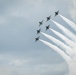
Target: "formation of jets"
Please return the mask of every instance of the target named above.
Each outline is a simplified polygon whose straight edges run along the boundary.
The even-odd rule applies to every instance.
[[[51,19],[51,15],[47,17],[46,18],[46,22],[50,20]],[[39,22],[39,26],[43,25],[43,21],[45,20],[43,20]],[[59,10],[55,12],[55,16],[57,16],[59,14]],[[35,42],[39,40],[40,36],[39,35],[36,39],[35,37]],[[50,27],[50,23],[47,27],[46,25],[46,29],[47,31]],[[37,33],[38,35],[41,31],[41,27],[38,31],[37,29]]]

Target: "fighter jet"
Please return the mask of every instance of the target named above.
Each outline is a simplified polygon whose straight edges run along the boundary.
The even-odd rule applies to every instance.
[[[55,11],[55,15],[56,17],[59,13],[59,9],[56,13]]]
[[[50,16],[45,18],[47,18],[47,21],[49,21],[51,17],[51,14]]]
[[[35,37],[35,42],[39,40],[40,36],[36,38]]]
[[[41,27],[38,31],[37,29],[37,34],[39,34],[41,30]]]
[[[40,23],[39,21],[39,26],[41,26],[42,25],[44,20],[43,19]]]
[[[47,27],[46,25],[46,30],[48,30],[50,26],[49,24]]]

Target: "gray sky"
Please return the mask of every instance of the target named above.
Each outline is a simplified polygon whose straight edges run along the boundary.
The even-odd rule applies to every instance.
[[[71,20],[75,22],[76,22],[76,6],[76,1],[74,0],[0,0],[0,75],[63,75],[67,73],[68,71],[68,67],[66,63],[62,58],[62,57],[55,52],[51,49],[45,45],[38,41],[37,43],[34,42],[34,38],[38,36],[42,36],[40,38],[45,40],[50,41],[44,37],[44,36],[40,34],[38,35],[36,34],[36,30],[39,29],[38,24],[39,26],[38,22],[44,19],[46,22],[46,17],[50,15],[52,15],[52,18],[57,21],[65,25],[66,27],[67,27],[67,23],[66,26],[65,24],[64,21],[63,22],[59,16],[58,16],[54,18],[54,12],[58,10],[60,10],[60,14],[64,15],[65,16]],[[50,20],[48,23],[44,22],[44,24],[45,25],[41,26],[43,32],[45,32],[45,28],[46,25],[51,24],[51,26],[53,29],[58,30],[55,26]],[[52,32],[48,30],[46,33],[47,33],[57,38]]]

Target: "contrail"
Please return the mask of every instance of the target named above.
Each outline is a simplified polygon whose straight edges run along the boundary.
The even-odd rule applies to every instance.
[[[64,50],[65,50],[65,51],[68,55],[72,56],[74,52],[70,47],[64,44],[64,43],[57,39],[45,33],[41,32],[43,35],[52,41]]]
[[[50,28],[51,31],[53,32],[58,36],[67,44],[73,48],[76,47],[76,44],[72,41],[62,34],[60,32],[56,31],[55,30]]]
[[[63,59],[67,62],[69,69],[68,67],[69,71],[69,75],[76,75],[76,35],[71,31],[70,30],[59,23],[53,20],[51,20],[58,28],[62,30],[64,34],[61,33],[55,30],[50,28],[50,30],[64,41],[64,42],[61,41],[54,37],[42,32],[40,33],[42,34],[49,39],[55,43],[55,45],[52,44],[48,42],[41,39],[39,39],[40,41],[51,48],[63,57]],[[61,15],[59,15],[63,20],[69,24],[69,26],[75,30],[76,28],[74,27],[76,27],[74,23],[68,19]],[[64,50],[66,51],[63,51]]]
[[[74,41],[76,41],[76,36],[69,30],[62,25],[57,22],[53,20],[50,20],[54,23],[55,23],[56,26],[62,30],[65,35],[69,37]]]
[[[48,42],[41,39],[38,39],[46,45],[53,49],[55,51],[59,53],[67,62],[71,60],[71,58],[67,55],[64,53],[65,52],[61,50],[61,49],[54,45]]]
[[[76,32],[76,24],[70,20],[63,16],[59,14],[60,17],[67,23],[68,23],[69,27],[70,25]]]
[[[76,75],[76,69],[75,71],[76,67],[76,63],[74,62],[73,61],[70,57],[71,56],[66,55],[64,51],[61,50],[61,49],[54,45],[48,42],[41,39],[39,39],[40,41],[51,48],[55,51],[62,56],[62,58],[67,62],[69,69],[68,67],[69,71],[69,75]]]

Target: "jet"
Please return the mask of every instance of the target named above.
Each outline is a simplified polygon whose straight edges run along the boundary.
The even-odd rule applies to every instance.
[[[46,30],[48,30],[50,26],[49,24],[47,27],[46,25]]]
[[[35,42],[39,40],[40,36],[36,38],[35,37]]]
[[[41,30],[41,27],[38,31],[37,29],[37,34],[39,34]]]
[[[51,17],[51,14],[50,16],[45,18],[47,18],[47,21],[49,21]]]
[[[43,19],[40,23],[39,21],[39,26],[41,26],[42,25],[44,20]]]
[[[56,13],[55,11],[55,15],[56,17],[59,13],[59,9]]]

